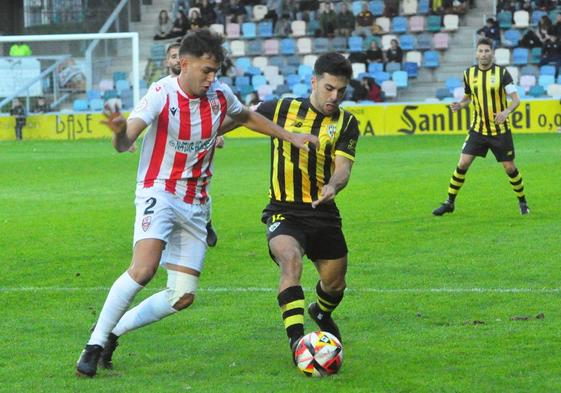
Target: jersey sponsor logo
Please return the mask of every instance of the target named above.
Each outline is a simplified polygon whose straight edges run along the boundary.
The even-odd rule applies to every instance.
[[[212,110],[214,114],[217,114],[219,112],[220,108],[219,101],[216,99],[211,99],[210,101],[210,105]]]
[[[198,141],[181,141],[173,139],[168,142],[171,147],[177,151],[186,154],[195,152],[199,152],[205,150],[209,150],[216,141],[212,138],[204,140]]]
[[[150,227],[151,225],[151,222],[152,216],[145,216],[142,221],[142,228],[145,233]]]
[[[356,140],[352,139],[350,139],[347,148],[350,151],[354,151],[356,148]]]
[[[291,125],[291,127],[300,128],[304,125],[303,124],[304,120],[302,119],[297,118]]]
[[[273,232],[280,226],[281,222],[282,221],[278,221],[273,223],[269,226],[268,230],[272,233]]]
[[[177,111],[177,108],[175,107],[171,107],[170,109],[170,113],[171,112],[174,117]]]

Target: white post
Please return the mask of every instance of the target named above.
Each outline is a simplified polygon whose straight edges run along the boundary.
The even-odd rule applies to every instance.
[[[140,98],[139,85],[140,74],[139,65],[139,38],[138,33],[133,33],[135,34],[132,38],[132,63],[133,67],[132,74],[133,98],[134,106],[135,108],[138,103]]]

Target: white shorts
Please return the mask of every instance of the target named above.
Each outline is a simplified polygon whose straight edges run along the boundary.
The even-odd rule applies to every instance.
[[[136,217],[134,227],[134,234],[133,247],[141,239],[160,239],[166,243],[161,259],[160,264],[170,263],[179,265],[199,271],[202,270],[207,246],[206,239],[207,233],[206,226],[209,218],[210,208],[210,203],[202,204],[188,204],[174,194],[152,188],[148,189],[138,186],[135,200],[136,210]]]

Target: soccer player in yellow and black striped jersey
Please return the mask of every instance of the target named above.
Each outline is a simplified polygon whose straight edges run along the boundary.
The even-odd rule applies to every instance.
[[[477,42],[476,53],[477,65],[468,68],[464,73],[465,94],[461,102],[455,102],[450,105],[453,112],[463,108],[473,101],[473,120],[470,126],[469,133],[463,146],[459,161],[450,181],[447,200],[439,207],[434,210],[433,214],[437,216],[453,212],[455,208],[455,199],[465,180],[466,174],[471,164],[477,156],[485,157],[490,148],[497,161],[502,163],[507,174],[513,190],[518,198],[520,213],[524,215],[530,213],[525,196],[523,180],[514,162],[515,154],[513,140],[508,115],[519,105],[520,101],[512,77],[506,68],[493,64],[493,56],[492,41],[486,38],[482,38]],[[511,99],[510,106],[507,101],[507,94]]]

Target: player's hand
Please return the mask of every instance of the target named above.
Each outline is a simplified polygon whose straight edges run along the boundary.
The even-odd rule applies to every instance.
[[[292,136],[290,142],[296,147],[307,152],[309,151],[309,144],[312,144],[317,151],[319,144],[319,140],[317,136],[310,134],[291,134]]]
[[[312,202],[312,208],[316,208],[319,204],[331,201],[335,198],[336,194],[336,191],[334,187],[328,184],[327,184],[322,187],[322,188],[319,199],[315,201]]]
[[[110,128],[112,132],[116,134],[120,134],[126,131],[126,120],[121,114],[119,106],[115,104],[115,108],[111,108],[109,104],[105,103],[103,113],[107,119],[101,121],[102,124],[104,124]]]
[[[224,137],[220,135],[218,136],[217,136],[215,144],[216,148],[223,148],[225,143],[224,138]]]
[[[507,118],[509,113],[505,109],[505,111],[500,112],[495,115],[495,123],[498,124],[502,124]]]
[[[463,108],[459,102],[453,102],[449,105],[453,113],[454,112],[455,112]]]

